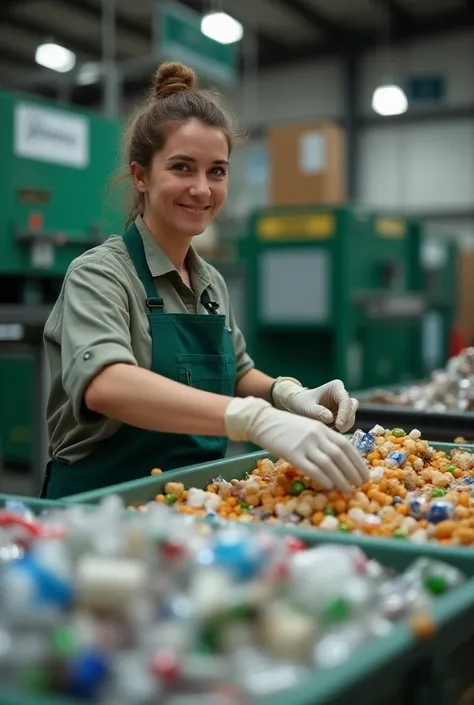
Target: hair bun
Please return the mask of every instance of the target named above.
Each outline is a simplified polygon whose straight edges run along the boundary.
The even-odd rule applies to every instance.
[[[162,98],[170,95],[174,93],[195,91],[197,86],[197,77],[194,71],[184,64],[177,62],[165,62],[159,66],[155,75],[153,83],[154,93],[156,98]]]

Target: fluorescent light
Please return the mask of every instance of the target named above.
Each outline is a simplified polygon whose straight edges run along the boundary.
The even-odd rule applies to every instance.
[[[45,67],[61,73],[66,73],[74,68],[76,61],[76,57],[74,53],[64,47],[54,43],[46,43],[41,45],[37,48],[35,57],[36,63]]]
[[[229,44],[237,42],[241,40],[243,36],[243,28],[242,24],[224,12],[214,12],[206,15],[202,18],[201,25],[201,32],[206,36],[222,44]]]
[[[95,83],[99,81],[101,76],[101,64],[98,62],[89,62],[82,65],[77,72],[76,80],[79,85],[90,85]]]
[[[375,112],[383,116],[399,115],[406,112],[408,108],[408,103],[407,98],[402,88],[394,84],[387,84],[378,87],[374,92],[372,102],[372,107]]]

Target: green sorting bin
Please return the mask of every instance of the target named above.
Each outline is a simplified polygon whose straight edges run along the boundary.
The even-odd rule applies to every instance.
[[[36,514],[38,514],[45,510],[53,508],[64,507],[68,505],[68,502],[61,500],[58,501],[54,500],[41,499],[32,497],[8,494],[0,494],[0,508],[5,506],[6,502],[11,501],[21,502]],[[2,705],[1,701],[0,705]]]
[[[315,672],[314,676],[299,687],[251,705],[442,705],[457,705],[460,696],[474,681],[472,673],[472,661],[474,650],[474,552],[460,551],[447,551],[443,557],[446,562],[462,570],[470,580],[452,592],[436,599],[433,615],[438,626],[433,638],[421,641],[413,634],[407,621],[400,622],[388,636],[375,639],[362,648],[340,667]],[[363,542],[359,540],[368,556],[400,571],[426,552],[423,547],[394,542],[370,540]],[[0,705],[79,705],[83,701],[2,690],[0,685]],[[61,503],[17,497],[36,512],[48,507],[58,507]],[[308,532],[308,546],[324,542],[330,537],[317,532]],[[266,454],[260,453],[251,455],[252,462]],[[4,495],[0,501],[12,498]],[[198,467],[194,472],[204,471]]]
[[[174,481],[182,482],[186,488],[195,487],[204,488],[218,476],[226,480],[240,479],[255,468],[258,460],[270,456],[266,451],[259,452],[192,466],[141,479],[67,497],[67,502],[73,504],[96,504],[106,497],[112,495],[119,495],[127,506],[151,501],[159,494],[163,492],[167,482]],[[394,545],[398,548],[402,545],[399,539],[379,538],[329,532],[289,525],[281,525],[269,524],[272,530],[299,536],[306,540],[320,542],[329,541],[335,543],[360,545],[364,550],[380,550],[379,557],[382,559],[387,546]],[[445,560],[448,554],[456,560],[459,567],[464,571],[474,557],[474,549],[470,548],[443,546],[436,544],[422,544],[422,551],[424,555]],[[474,447],[452,444],[432,443],[435,449],[447,452],[462,447],[474,453]],[[415,558],[419,553],[419,547],[409,542],[403,542],[404,550]]]

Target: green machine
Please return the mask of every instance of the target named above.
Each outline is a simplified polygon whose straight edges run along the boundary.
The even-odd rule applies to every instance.
[[[117,209],[118,200],[107,194],[113,171],[117,168],[120,149],[120,124],[98,115],[71,108],[63,108],[38,98],[28,98],[12,93],[0,92],[0,159],[3,167],[0,176],[0,274],[14,283],[16,302],[21,303],[25,298],[25,283],[28,278],[34,279],[41,289],[48,279],[62,277],[72,259],[88,248],[99,243],[112,231],[122,225],[122,214]]]
[[[423,258],[423,286],[425,293],[427,308],[424,318],[424,376],[428,376],[433,370],[444,366],[450,355],[450,340],[454,325],[458,317],[459,277],[459,248],[457,243],[447,240],[427,244],[433,246],[424,251],[432,254]]]
[[[0,466],[30,469],[37,453],[37,429],[38,401],[35,386],[40,369],[37,357],[42,346],[42,331],[46,317],[59,292],[67,267],[74,258],[123,228],[122,188],[111,189],[110,185],[117,171],[121,149],[121,124],[95,113],[22,94],[0,91],[0,161],[2,165],[0,176],[0,375],[2,394],[0,413]]]
[[[247,337],[249,350],[259,367],[274,376],[293,375],[310,387],[335,378],[341,378],[350,390],[389,385],[420,377],[423,369],[422,351],[423,315],[426,306],[423,294],[420,258],[421,226],[417,221],[383,214],[374,214],[355,207],[308,207],[299,209],[279,208],[266,209],[253,214],[249,236],[242,242],[242,256],[248,267]]]

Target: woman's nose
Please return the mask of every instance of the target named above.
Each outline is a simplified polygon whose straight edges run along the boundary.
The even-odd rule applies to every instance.
[[[206,175],[196,175],[195,179],[193,179],[193,183],[191,184],[190,189],[191,195],[203,197],[204,196],[210,196],[210,189],[208,180]]]

